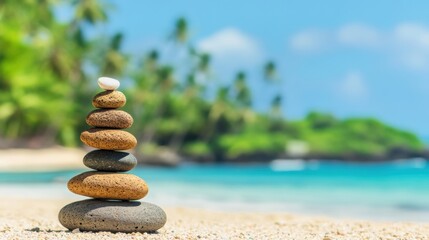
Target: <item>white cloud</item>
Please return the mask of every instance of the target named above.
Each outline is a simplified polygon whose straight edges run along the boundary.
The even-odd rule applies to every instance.
[[[398,25],[393,32],[394,46],[396,53],[399,57],[398,62],[413,70],[428,70],[429,66],[429,28],[418,24],[408,23],[404,23]]]
[[[361,100],[366,97],[367,97],[368,91],[365,81],[361,74],[358,72],[349,72],[338,86],[338,91],[339,91],[341,95],[351,100]]]
[[[342,26],[338,29],[337,34],[337,41],[341,44],[352,46],[361,47],[370,47],[377,46],[381,41],[381,34],[375,29],[369,26],[361,24],[350,24]]]
[[[200,50],[205,51],[211,54],[215,60],[230,62],[233,61],[240,61],[243,63],[251,64],[254,63],[259,63],[263,57],[263,52],[258,43],[252,38],[243,33],[237,29],[233,28],[226,28],[200,41],[197,45]]]
[[[409,69],[416,71],[423,71],[428,70],[429,66],[429,56],[423,52],[411,51],[402,51],[399,55],[398,60],[397,58],[396,62],[408,68]]]
[[[413,71],[429,71],[429,27],[415,23],[401,23],[397,25],[389,31],[382,31],[376,28],[366,25],[358,23],[350,23],[339,27],[331,31],[313,29],[299,32],[294,35],[290,38],[289,47],[293,50],[302,53],[317,53],[321,49],[335,50],[341,47],[366,49],[370,51],[376,51],[387,56],[388,60]]]
[[[374,47],[379,45],[382,40],[382,34],[375,29],[367,25],[356,23],[351,24],[347,24],[338,28],[333,31],[325,31],[321,29],[312,29],[299,32],[291,37],[289,43],[291,49],[298,52],[308,52],[306,53],[316,52],[334,46],[363,47]]]
[[[421,25],[410,23],[404,23],[398,25],[394,30],[394,36],[398,44],[409,47],[426,51],[429,51],[429,29],[426,27]]]
[[[306,30],[308,31],[303,31],[298,33],[291,38],[289,44],[290,42],[290,47],[294,50],[300,52],[311,52],[318,51],[325,47],[326,42],[327,44],[326,33],[316,30]]]

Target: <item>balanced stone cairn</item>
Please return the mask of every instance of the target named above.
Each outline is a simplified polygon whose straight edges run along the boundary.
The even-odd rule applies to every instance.
[[[68,182],[68,189],[73,193],[93,198],[72,203],[62,208],[59,213],[59,220],[62,225],[70,230],[78,229],[82,231],[136,232],[153,232],[163,227],[166,222],[166,213],[159,207],[150,203],[136,201],[146,196],[148,192],[148,187],[143,179],[131,174],[123,173],[132,169],[137,165],[137,159],[130,153],[118,151],[131,149],[136,146],[137,140],[133,135],[121,129],[129,128],[133,123],[133,119],[127,112],[116,109],[125,105],[127,97],[121,92],[116,90],[120,85],[118,80],[110,78],[103,77],[98,79],[99,86],[105,90],[94,97],[92,102],[94,107],[99,108],[89,113],[86,119],[87,124],[94,127],[81,133],[80,140],[88,146],[100,149],[88,153],[83,160],[84,165],[97,171],[88,171],[74,177]]]

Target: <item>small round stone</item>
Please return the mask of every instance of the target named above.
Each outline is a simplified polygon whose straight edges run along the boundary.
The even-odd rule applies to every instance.
[[[98,82],[99,87],[105,90],[115,90],[120,86],[120,82],[117,80],[112,78],[106,77],[100,77],[97,82]]]
[[[146,196],[148,192],[148,186],[144,180],[132,174],[92,171],[88,171],[78,175],[69,180],[67,186],[70,191],[76,194],[94,198],[105,199],[128,200],[137,200]]]
[[[125,105],[126,103],[126,98],[124,94],[122,92],[118,91],[103,91],[94,96],[93,100],[92,101],[93,106],[97,108],[119,108]]]
[[[131,134],[125,131],[121,130],[114,129],[96,128],[92,128],[81,133],[80,138],[82,142],[91,147],[106,150],[125,150],[133,148],[136,146],[137,142],[136,138]]]
[[[137,164],[137,159],[131,153],[114,151],[106,150],[96,150],[92,151],[85,155],[83,161],[84,165],[92,169],[100,171],[104,171],[123,172],[128,171],[134,168]]]
[[[91,126],[96,127],[114,128],[123,129],[131,127],[133,123],[133,119],[131,115],[126,112],[121,110],[111,109],[98,109],[89,113],[87,117],[86,118],[86,123]]]
[[[145,202],[140,202],[132,201],[128,202],[118,201],[110,201],[91,199],[71,203],[61,209],[58,217],[61,224],[69,230],[79,229],[81,231],[91,231],[128,232],[153,232],[163,227],[167,221],[167,217],[164,211],[159,207],[153,204]]]

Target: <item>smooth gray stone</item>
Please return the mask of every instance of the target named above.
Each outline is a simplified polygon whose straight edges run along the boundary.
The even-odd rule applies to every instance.
[[[134,201],[111,201],[92,199],[90,199],[71,203],[62,208],[59,213],[59,222],[65,227],[70,230],[78,229],[81,231],[98,231],[121,232],[153,232],[164,226],[167,220],[165,212],[159,207],[150,203]]]
[[[128,171],[134,168],[137,164],[137,159],[131,153],[108,150],[96,150],[92,151],[85,155],[83,161],[84,165],[92,169],[100,171],[104,171],[123,172]]]

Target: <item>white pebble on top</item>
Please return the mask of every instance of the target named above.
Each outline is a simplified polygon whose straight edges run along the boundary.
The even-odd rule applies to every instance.
[[[120,82],[117,80],[112,78],[106,77],[102,77],[98,78],[98,84],[100,87],[101,88],[105,90],[115,90],[120,86]]]

